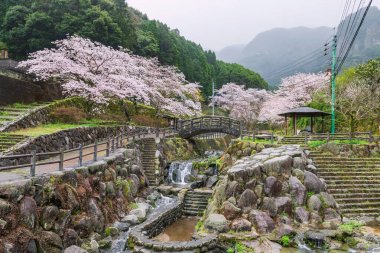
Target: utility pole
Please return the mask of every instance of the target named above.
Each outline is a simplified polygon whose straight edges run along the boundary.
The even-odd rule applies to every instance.
[[[214,94],[214,90],[215,86],[213,78],[212,80],[212,104],[213,112],[213,116],[215,116],[215,109]]]
[[[332,64],[331,83],[331,101],[332,105],[331,112],[331,134],[335,134],[335,96],[336,78],[336,72],[335,74],[336,68],[336,57],[337,41],[337,37],[338,36],[334,35],[332,47]]]

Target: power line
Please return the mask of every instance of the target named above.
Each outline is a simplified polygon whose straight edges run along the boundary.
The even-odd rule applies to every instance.
[[[331,42],[332,35],[331,37],[327,39],[324,45],[299,58],[295,60],[290,63],[285,65],[279,69],[266,73],[263,74],[267,75],[271,75],[275,74],[280,73],[291,68],[303,63],[305,60],[309,60],[310,58],[318,56],[321,53],[326,52],[326,50],[324,51],[320,50],[327,47]]]
[[[369,9],[373,1],[374,0],[370,0],[367,6],[359,24],[351,41],[347,50],[346,51],[342,60],[339,64],[337,70],[336,69],[336,73],[337,75],[340,71],[352,47],[354,42],[355,42],[357,36],[364,21],[366,16],[367,16]]]

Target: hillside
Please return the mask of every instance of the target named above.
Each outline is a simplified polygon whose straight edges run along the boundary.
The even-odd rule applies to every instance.
[[[323,57],[323,46],[326,42],[333,34],[333,28],[325,27],[312,28],[302,27],[297,27],[288,29],[280,28],[273,29],[259,34],[250,42],[244,46],[229,46],[217,53],[217,58],[224,61],[238,63],[261,74],[271,85],[277,85],[282,77],[288,76],[298,72],[313,72],[324,71],[328,65],[329,57]],[[356,41],[346,62],[346,66],[355,65],[380,56],[380,10],[376,7],[371,7]],[[290,71],[286,67],[296,60],[312,52],[316,53],[312,55],[319,59],[300,64]],[[285,71],[275,72],[281,68]],[[340,25],[339,29],[343,28]]]
[[[219,85],[231,81],[250,87],[266,88],[267,84],[261,76],[241,66],[228,64],[217,60],[214,52],[205,50],[199,45],[185,39],[178,30],[174,30],[159,21],[150,20],[143,14],[126,5],[124,0],[53,0],[49,1],[37,0],[14,0],[0,2],[0,43],[5,42],[10,52],[11,57],[17,59],[25,59],[29,53],[45,48],[51,47],[51,41],[64,38],[68,34],[75,34],[95,40],[112,47],[116,48],[120,46],[127,48],[139,55],[149,57],[157,57],[162,64],[175,65],[184,73],[188,81],[198,82],[202,85],[205,96],[210,95],[212,79],[217,80]],[[222,76],[229,78],[220,78]]]

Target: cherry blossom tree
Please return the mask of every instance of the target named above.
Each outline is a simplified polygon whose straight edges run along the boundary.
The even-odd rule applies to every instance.
[[[285,78],[283,78],[278,90],[270,94],[268,99],[264,102],[263,108],[260,113],[259,118],[260,121],[273,123],[275,124],[283,122],[283,117],[278,116],[278,114],[288,110],[294,108],[305,105],[311,102],[312,96],[315,92],[319,91],[328,87],[330,76],[323,73],[314,74],[314,73],[309,74],[305,73],[301,73]]]
[[[31,54],[28,60],[19,63],[19,68],[26,68],[28,73],[36,75],[36,79],[45,81],[55,79],[62,83],[63,92],[67,96],[78,96],[83,97],[98,104],[106,104],[113,99],[130,99],[154,106],[159,110],[167,111],[176,115],[198,115],[201,109],[199,101],[199,85],[187,82],[183,74],[174,67],[160,65],[156,58],[149,59],[131,54],[128,50],[121,48],[117,50],[78,36],[70,36],[65,39],[53,42],[55,48],[42,50]]]
[[[234,83],[229,83],[224,85],[217,93],[218,94],[214,99],[213,103],[225,110],[229,113],[229,116],[243,121],[247,129],[252,129],[256,125],[260,111],[264,102],[268,98],[269,94],[266,90],[260,89],[252,89],[254,88],[247,89],[243,86],[238,85]]]

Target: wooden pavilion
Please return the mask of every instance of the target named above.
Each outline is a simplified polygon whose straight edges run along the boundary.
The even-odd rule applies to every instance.
[[[332,114],[328,113],[312,108],[308,107],[300,107],[292,109],[277,115],[286,117],[285,118],[285,125],[286,129],[285,130],[287,136],[288,128],[288,117],[291,117],[293,122],[293,134],[296,135],[297,133],[297,127],[296,123],[298,118],[306,117],[310,117],[311,121],[311,124],[310,129],[312,134],[313,132],[314,118],[318,117],[322,117],[322,132],[324,132],[324,117],[329,116]]]

